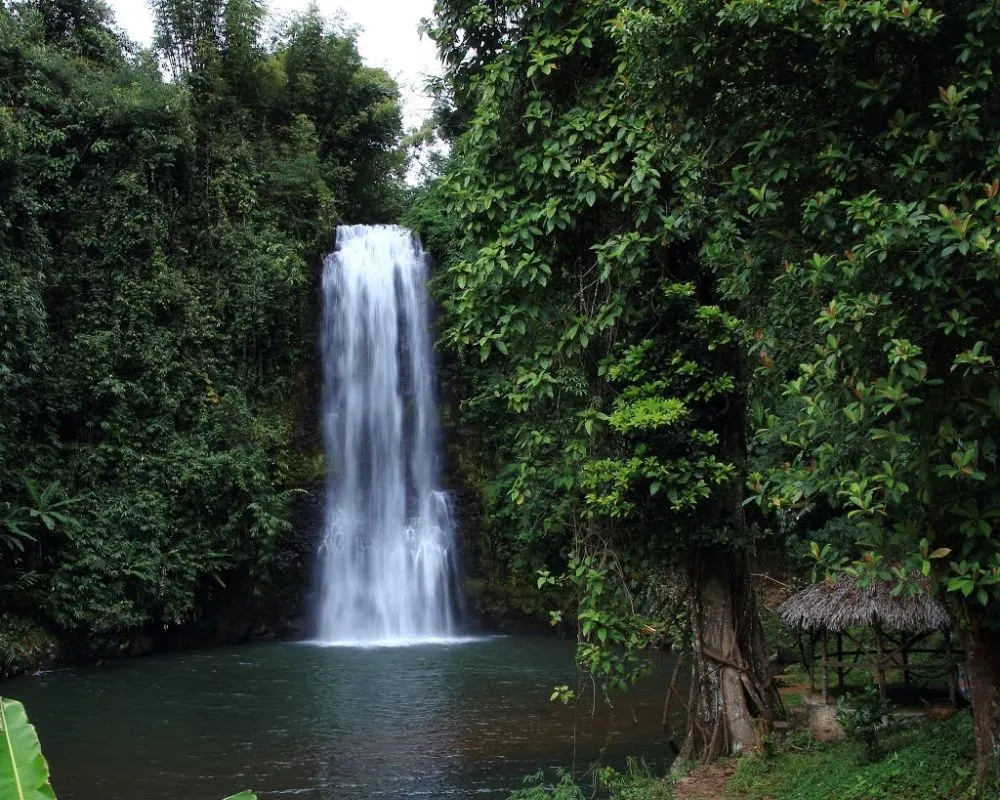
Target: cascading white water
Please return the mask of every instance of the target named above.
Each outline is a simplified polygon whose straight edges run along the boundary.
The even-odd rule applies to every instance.
[[[435,397],[425,291],[426,259],[417,241],[407,230],[394,226],[345,226],[338,228],[335,252],[326,259],[323,274],[323,320],[321,349],[324,375],[323,420],[328,472],[324,539],[320,555],[320,602],[317,637],[320,642],[352,644],[385,644],[446,638],[453,636],[454,534],[447,497],[438,487]]]

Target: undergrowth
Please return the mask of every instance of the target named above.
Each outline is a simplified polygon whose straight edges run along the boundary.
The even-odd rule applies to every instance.
[[[820,743],[803,736],[793,736],[770,757],[761,755],[741,759],[728,788],[733,796],[745,800],[917,800],[954,800],[961,797],[970,800],[1000,797],[1000,786],[974,788],[975,748],[970,716],[963,712],[946,721],[928,721],[886,733],[881,743],[887,756],[874,763],[866,763],[868,757],[862,744],[856,741]]]
[[[542,771],[525,778],[523,788],[511,794],[508,800],[592,800],[597,797],[606,800],[673,800],[673,781],[668,778],[656,778],[644,763],[631,759],[623,772],[606,766],[594,769],[578,782],[566,771],[556,771],[554,780],[548,780]]]
[[[848,740],[821,744],[804,733],[792,734],[780,745],[767,749],[765,753],[738,759],[735,774],[726,788],[725,800],[995,800],[1000,797],[1000,783],[975,787],[975,747],[970,715],[961,712],[947,721],[924,720],[885,731],[879,738],[884,757],[872,764],[862,741]],[[632,763],[625,772],[599,768],[577,783],[566,773],[557,773],[554,780],[546,780],[541,772],[526,780],[524,788],[511,795],[512,800],[674,800],[674,779],[656,779],[640,764]]]

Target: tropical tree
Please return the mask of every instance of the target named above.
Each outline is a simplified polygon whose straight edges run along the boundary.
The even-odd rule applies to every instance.
[[[743,518],[741,484],[744,454],[743,372],[733,333],[738,323],[721,304],[715,278],[697,259],[699,210],[680,218],[672,208],[691,176],[682,151],[651,108],[628,102],[628,79],[606,24],[612,3],[536,3],[437,2],[432,31],[448,69],[448,93],[468,127],[455,143],[450,170],[432,196],[460,226],[447,269],[438,280],[448,345],[458,357],[465,386],[466,419],[484,433],[492,525],[504,528],[513,561],[542,571],[539,582],[571,585],[579,595],[580,662],[614,686],[634,676],[634,652],[665,632],[668,599],[684,596],[691,610],[685,641],[693,645],[692,710],[684,753],[702,759],[753,746],[779,704],[767,681],[763,643],[749,576],[753,540]]]
[[[981,774],[996,765],[1000,749],[1000,658],[995,631],[1000,607],[1000,480],[997,473],[997,301],[1000,296],[998,97],[992,75],[1000,43],[1000,18],[993,3],[831,3],[680,0],[666,4],[625,4],[609,24],[631,78],[628,95],[682,141],[700,176],[688,202],[709,208],[701,259],[748,320],[747,341],[757,360],[757,469],[749,485],[762,506],[793,522],[847,517],[857,539],[849,552],[815,548],[825,567],[845,569],[863,580],[894,579],[898,591],[922,591],[929,581],[950,598],[966,631]]]

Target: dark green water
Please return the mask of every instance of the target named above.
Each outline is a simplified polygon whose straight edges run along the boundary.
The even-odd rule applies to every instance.
[[[281,644],[203,651],[64,670],[7,682],[0,692],[24,702],[38,729],[59,800],[217,800],[240,789],[253,788],[265,799],[356,800],[363,798],[504,798],[526,774],[544,766],[581,766],[602,755],[603,763],[620,764],[627,754],[640,753],[660,772],[669,764],[665,736],[660,730],[664,680],[653,678],[648,687],[616,701],[613,713],[599,702],[592,718],[590,702],[576,711],[548,701],[552,685],[576,683],[571,643],[543,637],[504,637],[447,645],[364,650]]]

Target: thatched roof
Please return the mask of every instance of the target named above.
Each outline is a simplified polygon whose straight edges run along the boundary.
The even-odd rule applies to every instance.
[[[842,631],[850,627],[879,625],[883,629],[909,633],[925,633],[952,628],[952,620],[943,604],[923,591],[915,595],[903,594],[892,596],[893,583],[886,581],[875,581],[861,588],[852,577],[842,575],[834,582],[821,582],[810,586],[792,596],[778,607],[778,613],[787,624],[798,628]]]

